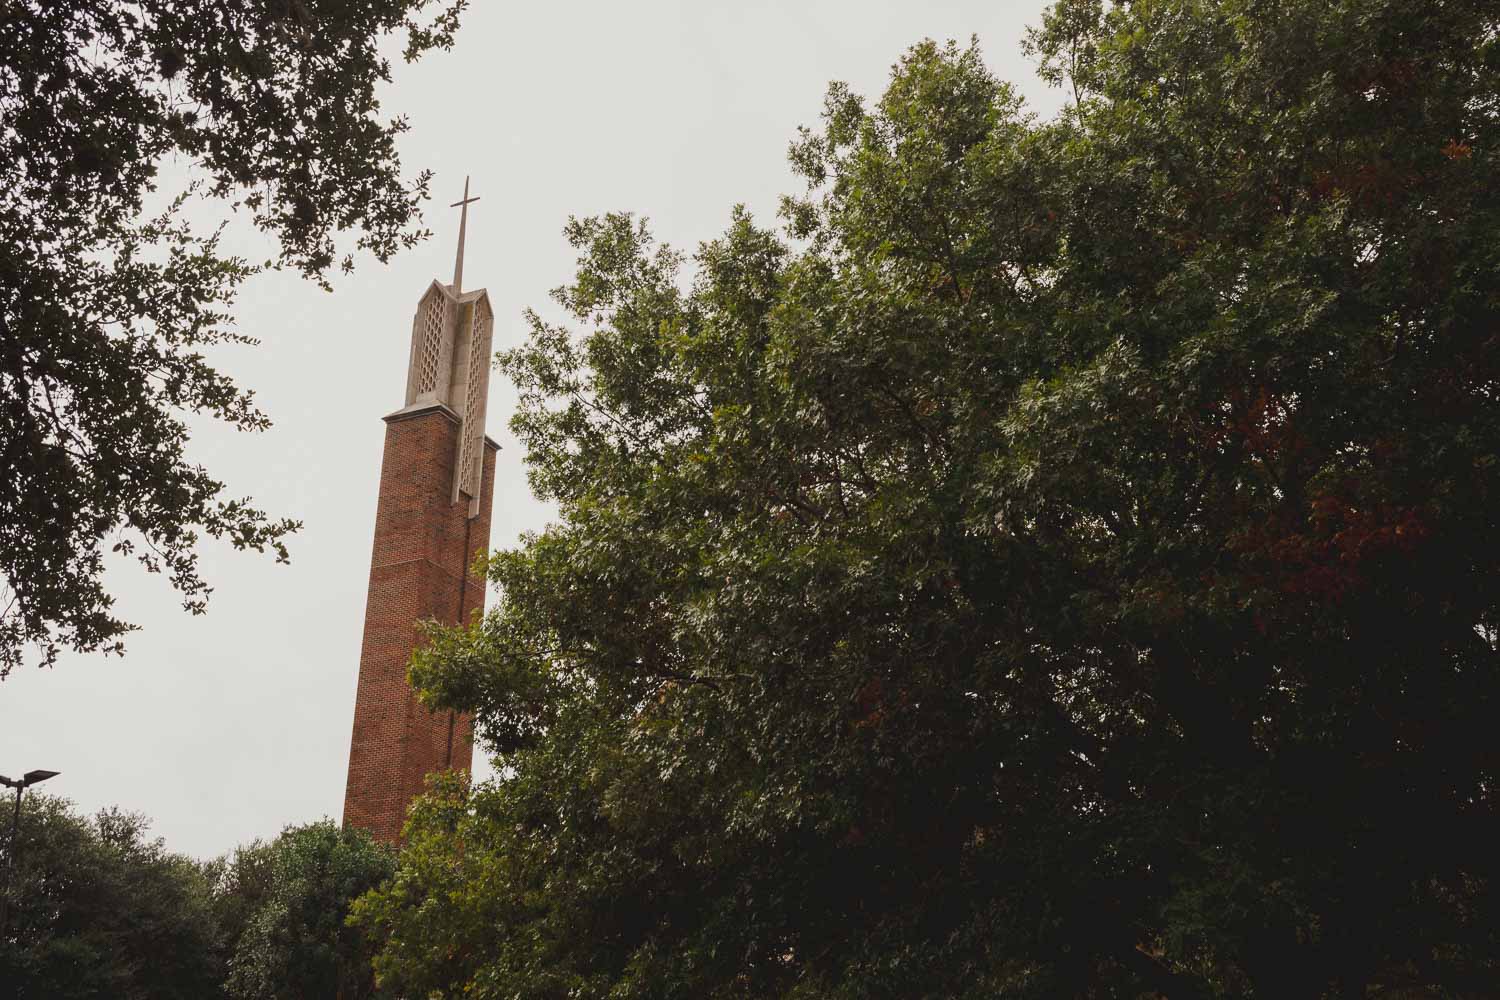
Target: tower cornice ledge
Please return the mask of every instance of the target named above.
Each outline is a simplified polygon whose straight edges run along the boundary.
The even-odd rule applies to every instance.
[[[459,414],[446,404],[440,401],[429,401],[408,405],[383,417],[383,421],[389,423],[414,418],[435,411],[440,412],[455,423],[462,423],[462,419]]]
[[[451,407],[441,402],[425,402],[404,407],[383,417],[382,420],[388,423],[414,418],[433,411],[439,411],[454,423],[462,423],[461,418]],[[501,445],[487,434],[483,436],[484,445],[495,451],[503,450]]]

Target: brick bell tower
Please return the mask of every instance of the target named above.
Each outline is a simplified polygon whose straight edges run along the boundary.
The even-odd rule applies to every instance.
[[[420,622],[430,619],[449,624],[466,622],[484,606],[485,580],[471,570],[475,559],[488,546],[495,455],[499,447],[485,435],[484,426],[492,347],[493,313],[486,290],[463,291],[462,276],[467,207],[471,201],[466,178],[460,226],[453,284],[433,281],[419,300],[414,318],[404,406],[385,417],[386,428],[342,822],[366,829],[384,842],[398,842],[408,806],[429,773],[471,767],[471,717],[425,709],[405,680],[409,660],[421,641]]]

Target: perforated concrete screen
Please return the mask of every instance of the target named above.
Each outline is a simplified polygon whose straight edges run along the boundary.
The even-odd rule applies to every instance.
[[[455,294],[452,286],[433,281],[418,303],[413,322],[405,407],[439,404],[454,412],[461,424],[452,485],[453,503],[464,497],[470,502],[470,517],[476,516],[483,454],[484,429],[493,335],[494,316],[487,292],[482,289]]]

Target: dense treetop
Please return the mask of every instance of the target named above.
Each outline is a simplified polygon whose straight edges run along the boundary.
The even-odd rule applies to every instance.
[[[1030,38],[1030,48],[1076,99],[1056,120],[1036,120],[970,48],[921,43],[905,55],[875,103],[834,85],[821,128],[804,132],[790,155],[808,185],[773,231],[743,214],[686,262],[625,214],[573,222],[578,276],[557,294],[574,325],[534,322],[530,343],[501,359],[524,396],[513,426],[527,445],[536,492],[558,502],[559,522],[490,562],[501,604],[473,630],[440,631],[413,671],[434,704],[473,709],[503,777],[472,790],[450,785],[417,809],[397,879],[359,905],[359,919],[388,938],[377,968],[401,995],[487,997],[1284,997],[1477,995],[1496,981],[1496,743],[1500,461],[1500,200],[1500,9],[1487,2],[1063,1]]]
[[[161,839],[149,837],[146,817],[110,808],[90,818],[78,814],[68,801],[34,793],[25,797],[14,841],[7,808],[0,857],[6,920],[0,927],[0,980],[6,1000],[289,1000],[317,997],[366,1000],[378,997],[371,968],[372,940],[345,922],[353,900],[392,874],[395,854],[363,833],[324,821],[289,827],[270,841],[257,840],[224,857],[203,863],[169,851]]]
[[[368,935],[346,923],[353,901],[394,874],[394,852],[386,845],[375,842],[367,832],[327,820],[287,829],[273,841],[252,843],[221,864],[217,896],[222,936],[229,948],[227,974],[222,982],[227,995],[238,1000],[292,1000],[296,998],[335,997],[339,1000],[370,1000],[391,995],[376,989],[371,966],[374,944]]]
[[[148,837],[148,823],[141,815],[108,809],[91,818],[77,815],[66,801],[34,793],[28,796],[12,840],[10,802],[6,803],[3,831],[7,920],[0,932],[0,978],[6,996],[15,1000],[98,1000],[108,997],[129,1000],[197,1000],[216,996],[222,978],[212,873],[188,858],[169,852],[161,840]]]
[[[280,244],[277,263],[321,281],[332,266],[352,267],[351,246],[382,259],[422,237],[417,207],[427,194],[428,174],[404,180],[394,144],[406,123],[382,118],[376,91],[391,71],[381,43],[394,32],[405,33],[407,60],[451,43],[464,0],[232,0],[19,0],[0,14],[0,570],[0,678],[37,646],[49,664],[60,648],[116,650],[129,625],[115,616],[101,578],[105,546],[138,556],[149,570],[166,573],[192,612],[201,610],[209,589],[197,572],[196,537],[200,532],[285,558],[283,539],[297,524],[221,496],[222,484],[185,458],[183,413],[200,411],[249,431],[268,423],[248,394],[203,359],[207,345],[248,339],[234,330],[230,308],[236,289],[258,266],[219,253],[216,233],[195,232],[183,219],[181,197],[157,216],[146,215],[163,159],[175,155],[202,176],[198,194],[246,214]]]

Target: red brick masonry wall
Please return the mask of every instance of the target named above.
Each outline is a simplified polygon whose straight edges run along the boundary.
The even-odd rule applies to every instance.
[[[380,482],[343,819],[388,842],[397,842],[410,800],[422,791],[426,774],[449,769],[469,769],[472,757],[472,718],[422,708],[405,679],[411,655],[421,640],[419,623],[430,618],[449,624],[468,619],[484,605],[484,578],[470,572],[475,556],[488,545],[496,448],[487,439],[478,516],[468,519],[468,499],[450,503],[460,420],[450,409],[437,405],[388,416]]]

